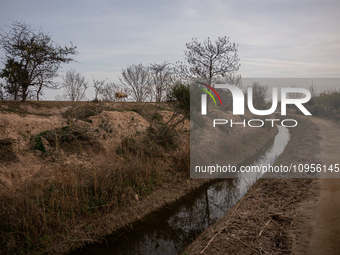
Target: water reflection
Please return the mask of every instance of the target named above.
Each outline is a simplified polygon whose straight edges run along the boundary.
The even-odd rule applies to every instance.
[[[278,134],[276,135],[273,143],[268,150],[258,156],[253,157],[242,163],[242,165],[247,166],[266,166],[270,165],[272,166],[277,158],[284,150],[290,139],[290,134],[288,129],[280,125],[277,125],[278,129]],[[241,173],[241,177],[245,178],[247,182],[248,183],[252,185],[254,183],[263,175],[261,171],[257,173]]]
[[[244,174],[240,175],[239,178],[218,180],[212,184],[203,186],[191,194],[173,204],[170,210],[166,209],[149,215],[145,222],[140,222],[133,224],[133,231],[129,232],[127,231],[123,232],[113,240],[108,238],[107,245],[92,245],[76,252],[74,254],[158,254],[178,254],[190,243],[205,229],[216,221],[221,217],[246,193],[249,188],[261,175],[260,173],[254,175]],[[243,165],[273,164],[276,158],[282,153],[290,138],[289,130],[279,125],[279,131],[274,140],[273,144],[264,152],[242,164]]]

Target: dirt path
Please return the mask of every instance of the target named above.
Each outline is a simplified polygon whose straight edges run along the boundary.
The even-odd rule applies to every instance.
[[[340,254],[340,178],[321,178],[316,181],[314,189],[315,196],[311,196],[297,207],[299,214],[300,223],[296,227],[301,230],[296,235],[296,239],[293,245],[293,254],[316,254],[320,255],[325,254],[329,255],[334,254]],[[330,121],[317,118],[308,118],[312,121],[320,128],[320,134],[322,138],[320,145],[322,149],[320,153],[320,159],[323,165],[340,164],[340,126]],[[336,176],[333,172],[333,177]]]

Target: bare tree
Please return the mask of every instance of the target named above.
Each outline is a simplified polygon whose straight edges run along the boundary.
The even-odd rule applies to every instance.
[[[150,64],[150,68],[152,84],[152,92],[154,96],[157,103],[158,103],[164,100],[166,96],[168,90],[170,86],[174,79],[173,78],[173,72],[169,65],[171,65],[169,63],[165,62],[161,64]]]
[[[104,101],[115,101],[115,93],[118,92],[125,92],[125,89],[120,86],[117,84],[113,82],[110,82],[106,84],[100,89],[99,93]]]
[[[19,84],[20,88],[21,100],[24,102],[29,94],[33,92],[31,88],[34,88],[38,99],[44,88],[58,88],[57,84],[53,82],[53,78],[58,76],[58,70],[62,63],[68,63],[74,60],[67,56],[77,54],[76,47],[72,45],[69,47],[63,47],[53,42],[50,36],[41,30],[35,31],[28,25],[23,22],[14,21],[10,29],[12,29],[8,32],[1,30],[0,39],[0,46],[4,49],[6,62],[5,67],[2,71],[1,77],[7,79],[10,84]]]
[[[73,101],[80,101],[85,99],[85,94],[87,87],[88,89],[88,84],[89,83],[85,82],[85,77],[79,73],[77,73],[74,69],[70,69],[72,70],[67,71],[65,76],[62,77],[63,81],[64,93],[62,97],[66,100]]]
[[[136,65],[132,64],[133,65],[129,66],[124,70],[123,68],[122,74],[123,78],[120,78],[120,83],[121,81],[122,85],[126,87],[127,93],[128,94],[137,102],[142,102],[147,100],[148,98],[150,101],[151,91],[150,87],[151,81],[151,76],[149,70],[150,69],[142,64]]]
[[[258,82],[253,82],[251,86],[252,88],[252,100],[254,108],[258,110],[262,110],[266,108],[267,101],[266,100],[268,97],[268,86],[264,85],[262,85]],[[249,94],[246,95],[249,96]]]
[[[309,88],[308,88],[311,94],[311,97],[314,98],[318,96],[317,88],[316,87],[313,83],[313,81],[311,85]]]
[[[240,88],[244,87],[243,86],[242,80],[242,76],[240,75],[228,75],[227,77],[219,78],[214,78],[212,81],[213,84],[228,84],[236,86]]]
[[[191,42],[186,44],[187,49],[185,53],[187,64],[181,62],[177,62],[177,73],[181,76],[187,79],[199,79],[211,85],[213,78],[228,77],[226,76],[233,75],[239,68],[239,59],[237,53],[237,45],[229,43],[229,38],[225,37],[219,37],[214,46],[209,38],[202,43],[199,43],[195,37]]]
[[[4,100],[6,97],[5,93],[6,93],[4,90],[4,86],[1,82],[0,85],[0,100]]]
[[[104,85],[107,79],[105,80],[101,80],[103,81],[95,80],[93,77],[93,86],[95,89],[95,99],[93,99],[97,101],[98,99],[98,95],[103,87],[104,87]]]

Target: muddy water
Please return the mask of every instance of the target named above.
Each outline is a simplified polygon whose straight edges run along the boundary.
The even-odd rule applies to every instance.
[[[97,244],[89,246],[72,254],[89,254],[93,255],[106,254],[151,254],[179,254],[190,243],[205,229],[210,225],[214,223],[228,211],[247,192],[248,188],[262,175],[258,174],[259,175],[250,177],[245,175],[232,179],[217,180],[201,187],[197,190],[181,199],[170,206],[158,212],[148,215],[148,217],[134,224],[129,230],[125,230],[114,236],[107,238],[107,243],[101,245]],[[243,166],[248,165],[273,164],[276,158],[282,153],[290,138],[289,130],[279,125],[279,131],[274,140],[265,150],[261,151],[254,157],[242,163]]]

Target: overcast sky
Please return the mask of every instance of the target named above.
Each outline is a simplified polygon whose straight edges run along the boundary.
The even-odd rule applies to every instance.
[[[24,21],[36,30],[40,28],[50,34],[53,40],[59,44],[68,46],[72,40],[79,53],[75,58],[79,63],[64,64],[60,71],[64,73],[72,67],[83,74],[90,82],[93,77],[117,82],[122,69],[132,64],[147,64],[152,63],[184,61],[185,44],[196,38],[203,43],[209,36],[213,42],[219,37],[225,36],[229,37],[230,42],[238,44],[238,50],[241,66],[238,73],[243,77],[262,78],[340,78],[340,14],[340,1],[306,0],[252,0],[240,1],[215,0],[129,1],[83,0],[79,1],[63,0],[54,1],[44,0],[1,0],[0,19],[0,28],[8,32],[6,25],[11,25],[13,21]],[[0,57],[4,57],[4,53],[0,49]],[[4,67],[1,62],[0,68]]]

